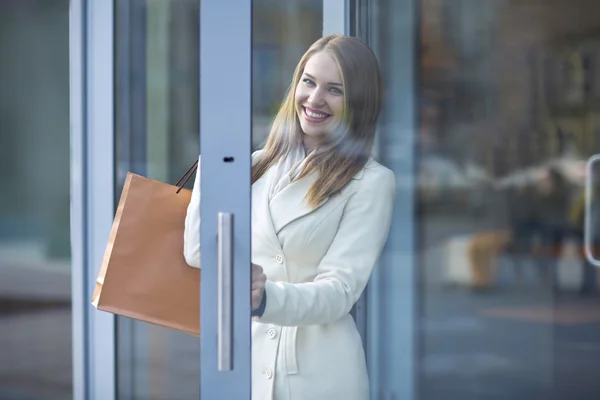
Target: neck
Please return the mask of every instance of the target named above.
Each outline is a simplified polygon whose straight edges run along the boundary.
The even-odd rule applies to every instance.
[[[303,141],[303,145],[306,152],[308,154],[313,150],[316,148],[319,143],[318,139],[307,135],[304,135]]]

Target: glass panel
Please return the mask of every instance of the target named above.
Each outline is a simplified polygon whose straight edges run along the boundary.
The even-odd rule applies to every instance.
[[[120,196],[126,173],[130,171],[164,182],[174,183],[198,157],[199,85],[199,0],[132,0],[116,2],[115,29],[115,81],[116,139],[117,181],[116,196]],[[198,338],[164,328],[117,316],[118,380],[118,398],[183,399],[199,398],[199,342]],[[193,179],[185,187],[191,188]]]
[[[435,251],[445,259],[437,273],[425,277],[423,325],[425,329],[422,380],[424,398],[436,398],[441,392],[464,398],[478,394],[514,398],[592,398],[600,387],[590,371],[598,367],[597,357],[590,357],[587,350],[600,349],[598,307],[586,294],[596,292],[594,270],[581,258],[583,161],[598,150],[597,134],[591,124],[595,109],[593,81],[596,36],[592,33],[600,24],[592,10],[579,8],[584,2],[555,1],[542,4],[535,1],[464,1],[451,3],[426,0],[422,2],[421,72],[424,77],[420,93],[422,102],[421,199],[425,262],[422,268],[437,264]],[[449,367],[460,362],[464,368]]]
[[[385,256],[392,253],[419,274],[413,288],[418,291],[417,359],[414,363],[418,385],[412,397],[421,399],[540,398],[596,398],[600,385],[593,372],[599,368],[600,314],[597,271],[582,258],[585,161],[599,150],[597,82],[600,20],[596,3],[584,1],[420,0],[416,22],[403,20],[415,1],[371,1],[369,41],[377,51],[388,86],[387,112],[381,116],[380,158],[402,178],[394,222],[403,228],[392,233],[381,263],[382,278],[387,279],[401,264]],[[374,380],[374,398],[406,398],[393,391],[393,377],[387,375],[390,352],[395,359],[406,354],[395,344],[411,345],[393,319],[382,321],[391,308],[398,319],[408,314],[395,300],[404,289],[409,273],[387,281],[389,286],[372,282],[374,306],[369,309],[375,341],[369,353]],[[594,201],[591,209],[593,253],[598,254],[596,209],[600,202]],[[412,48],[404,48],[403,34],[418,25],[420,34]],[[413,221],[405,214],[407,197],[416,199]],[[418,239],[414,259],[406,254],[408,238]],[[405,162],[412,162],[412,140],[417,153],[414,175]],[[406,80],[407,64],[419,68],[410,81]],[[407,119],[417,121],[417,127],[406,132]],[[406,99],[414,84],[418,85],[414,99]],[[406,111],[417,101],[416,118]],[[396,372],[396,379],[403,381],[408,373]]]
[[[404,233],[390,236],[389,249],[408,236],[418,237],[416,258],[403,267],[414,267],[420,276],[415,288],[419,291],[417,386],[416,399],[540,398],[595,398],[600,388],[594,373],[599,368],[600,309],[597,303],[597,271],[582,258],[583,185],[585,159],[600,151],[600,138],[596,124],[598,111],[596,80],[600,22],[595,3],[583,1],[540,1],[420,0],[418,53],[409,50],[394,60],[401,38],[403,14],[390,6],[408,2],[375,1],[371,16],[370,40],[377,48],[389,89],[388,104],[400,118],[410,102],[392,101],[406,90],[406,61],[414,57],[418,127],[411,131],[417,143],[416,174],[400,175],[417,200],[414,223],[404,224]],[[403,146],[412,142],[396,119],[396,129],[388,130],[387,114],[380,131],[391,168],[402,166]],[[383,348],[391,352],[397,338],[380,334],[379,357]],[[392,293],[383,293],[382,307],[374,310],[383,314],[394,305]],[[405,280],[391,282],[395,292],[404,288]],[[399,268],[384,257],[382,267]],[[394,385],[378,380],[376,386],[386,389]],[[396,219],[406,217],[396,209]]]
[[[0,399],[42,398],[47,399],[72,399],[71,302],[70,218],[69,109],[69,1],[63,0],[51,2],[29,0],[14,2],[0,2],[0,144]]]
[[[294,70],[298,62],[309,46],[321,36],[323,23],[323,0],[290,0],[286,1],[262,0],[254,0],[253,5],[253,35],[252,40],[253,74],[252,89],[253,111],[253,143],[254,149],[260,148],[267,137],[273,121],[291,81]]]
[[[323,26],[323,0],[290,0],[286,1],[258,0],[253,2],[253,33],[252,42],[253,74],[252,79],[253,121],[252,134],[253,150],[262,149],[271,129],[275,117],[280,108],[293,80],[294,71],[302,56],[315,41],[321,37]],[[252,329],[253,351],[253,369],[252,384],[253,398],[270,398],[273,391],[280,394],[290,376],[285,372],[286,368],[282,360],[285,349],[295,348],[291,338],[294,328],[265,323],[253,322]],[[262,208],[262,204],[254,198],[252,206],[252,236],[252,262],[260,264],[270,280],[281,280],[281,274],[279,278],[270,273],[285,268],[284,249],[278,250],[277,244],[268,241],[269,236],[268,227],[271,223],[268,216],[257,211]],[[264,258],[265,247],[274,253],[272,258]],[[308,398],[312,397],[306,393],[301,397]],[[263,352],[256,352],[262,346]],[[302,337],[303,333],[298,333],[298,338]]]
[[[118,183],[116,194],[120,194],[126,173],[132,171],[163,181],[174,182],[197,157],[198,141],[198,14],[199,2],[191,0],[175,0],[168,2],[157,0],[117,2],[116,23],[116,144]],[[290,82],[296,63],[310,44],[320,36],[322,27],[322,1],[277,2],[262,0],[253,2],[254,25],[253,46],[253,143],[256,148],[266,138],[274,115]],[[122,398],[140,397],[186,399],[199,397],[199,342],[197,338],[117,316],[118,364],[118,395]]]

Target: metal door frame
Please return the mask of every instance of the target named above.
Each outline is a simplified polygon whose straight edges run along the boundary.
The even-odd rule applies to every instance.
[[[82,0],[70,0],[70,76],[71,208],[72,284],[72,342],[73,364],[73,398],[77,400],[97,399],[110,400],[115,398],[115,317],[107,313],[97,312],[90,303],[114,215],[114,175],[113,48],[113,0],[94,1]]]
[[[206,266],[202,269],[201,290],[200,387],[202,399],[249,399],[251,394],[251,352],[250,263],[251,173],[252,101],[251,95],[252,71],[252,0],[201,1],[200,14],[200,103],[201,193],[208,194],[201,197],[201,265]],[[224,213],[224,220],[218,217]]]

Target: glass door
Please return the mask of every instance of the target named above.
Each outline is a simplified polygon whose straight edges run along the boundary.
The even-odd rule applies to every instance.
[[[305,50],[322,34],[324,5],[321,0],[276,2],[269,0],[254,1],[243,7],[225,2],[201,2],[197,0],[129,0],[114,2],[115,195],[119,195],[127,170],[166,182],[174,182],[201,155],[201,193],[212,193],[202,197],[202,265],[213,265],[202,270],[202,334],[200,339],[159,327],[126,318],[116,317],[116,398],[248,398],[250,394],[250,350],[249,267],[249,218],[250,156],[264,141],[275,113],[284,95],[296,65]],[[230,280],[233,290],[226,299],[219,290],[219,246],[227,245],[225,236],[219,237],[219,228],[232,228],[229,245],[233,248]],[[225,348],[219,348],[219,323],[230,322],[230,363],[224,362]],[[343,7],[329,8],[337,24],[344,21]],[[224,320],[218,304],[224,305],[230,299],[230,319]],[[232,217],[232,225],[219,225],[219,213]],[[185,187],[192,189],[193,178]]]
[[[542,4],[536,1],[424,0],[419,1],[371,0],[357,3],[357,34],[366,39],[377,54],[387,89],[379,127],[376,157],[396,174],[398,191],[392,229],[385,249],[368,286],[366,300],[366,351],[373,399],[595,399],[600,391],[597,375],[600,346],[600,307],[598,303],[598,246],[597,193],[599,140],[597,80],[600,18],[584,2],[553,1]],[[586,172],[586,160],[595,160]],[[588,242],[587,259],[583,240]]]
[[[251,311],[250,304],[251,242],[251,154],[262,147],[290,83],[296,64],[309,46],[322,35],[324,6],[321,0],[283,2],[263,0],[245,3],[242,7],[238,2],[202,2],[200,14],[200,76],[201,194],[212,193],[202,197],[201,260],[202,269],[201,312],[201,398],[249,399],[251,395],[251,378],[263,380],[268,384],[279,378],[273,365],[264,365],[258,377],[251,377]],[[281,339],[274,329],[264,331],[265,337],[273,341]]]
[[[212,1],[184,0],[127,0],[114,2],[114,31],[115,165],[115,195],[119,195],[128,170],[164,182],[174,183],[201,154],[202,158],[197,174],[202,176],[200,191],[211,195],[202,196],[202,265],[208,266],[202,269],[201,300],[201,339],[171,330],[122,317],[116,317],[116,398],[168,398],[172,399],[213,398],[242,398],[250,392],[249,228],[249,186],[251,139],[251,2]],[[186,188],[192,190],[192,178]]]
[[[418,100],[417,157],[415,176],[416,223],[419,233],[416,266],[419,276],[418,399],[460,398],[465,399],[597,399],[600,387],[596,374],[600,358],[600,307],[598,301],[597,270],[586,260],[583,249],[586,159],[599,152],[597,85],[600,20],[596,3],[580,1],[536,1],[420,0],[419,37],[416,43],[419,76],[416,96]]]

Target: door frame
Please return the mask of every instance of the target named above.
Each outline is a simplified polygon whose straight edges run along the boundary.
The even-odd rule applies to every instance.
[[[71,216],[72,278],[72,343],[73,365],[73,398],[78,400],[91,399],[114,400],[116,386],[115,317],[109,313],[96,312],[90,303],[111,227],[115,208],[114,185],[114,167],[113,56],[113,22],[114,0],[93,1],[83,0],[70,0],[70,66]]]
[[[251,198],[252,102],[252,2],[235,0],[201,1],[200,6],[200,144],[203,153],[199,168],[201,176],[201,265],[208,267],[202,269],[200,327],[200,391],[202,399],[241,399],[251,397],[251,310],[250,306],[251,238]],[[228,217],[221,220],[220,213]]]

